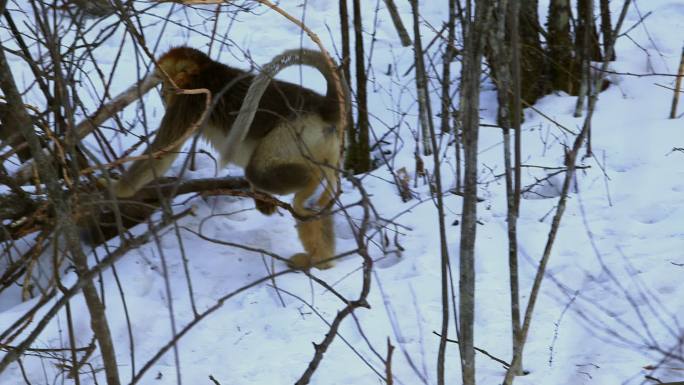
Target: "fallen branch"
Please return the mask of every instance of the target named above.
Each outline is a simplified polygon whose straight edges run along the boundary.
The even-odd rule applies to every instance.
[[[105,198],[105,194],[98,192],[79,197],[82,203],[79,212],[74,214],[78,215],[80,227],[84,230],[82,235],[86,241],[92,244],[101,244],[136,225],[144,222],[161,206],[162,202],[170,200],[179,195],[191,193],[199,193],[205,195],[219,195],[246,196],[250,193],[249,184],[243,177],[227,177],[225,178],[211,178],[190,180],[181,182],[176,178],[161,178],[144,187],[133,196],[124,200],[110,200]]]
[[[250,197],[262,200],[293,213],[292,206],[266,194],[251,192],[247,180],[241,177],[197,179],[179,182],[177,178],[162,178],[144,187],[133,197],[118,201],[114,210],[114,201],[106,199],[106,194],[101,191],[80,191],[71,197],[74,203],[73,214],[77,219],[79,227],[86,230],[83,235],[92,243],[101,243],[117,235],[120,229],[115,225],[118,214],[122,219],[122,231],[143,222],[159,208],[163,200],[169,200],[180,194],[197,193],[205,195],[224,195]],[[44,226],[54,224],[55,220],[50,202],[41,196],[20,199],[15,193],[0,195],[0,220],[11,221],[0,235],[0,241],[19,239],[27,235],[42,230]]]

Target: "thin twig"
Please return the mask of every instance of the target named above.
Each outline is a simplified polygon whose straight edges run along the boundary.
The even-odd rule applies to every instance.
[[[674,89],[674,93],[673,98],[670,115],[670,119],[675,119],[677,115],[677,110],[682,82],[682,78],[684,77],[684,48],[683,46],[681,56],[680,63]]]
[[[475,350],[485,355],[491,359],[501,364],[506,368],[510,368],[510,364],[504,360],[494,356],[485,350],[477,347],[474,347]],[[447,338],[447,342],[456,343],[456,344],[460,344],[459,340],[455,340]],[[441,337],[441,335],[435,331],[431,332],[440,337]]]

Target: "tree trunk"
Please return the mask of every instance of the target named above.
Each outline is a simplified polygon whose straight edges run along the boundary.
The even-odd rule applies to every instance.
[[[601,29],[603,38],[603,51],[605,56],[607,54],[608,48],[607,48],[612,40],[612,32],[611,15],[609,3],[609,0],[600,0]],[[611,61],[615,61],[616,59],[615,51],[613,50],[611,55],[607,57]]]
[[[464,385],[475,385],[474,329],[475,303],[475,273],[474,266],[477,217],[477,186],[479,118],[479,101],[482,54],[485,40],[485,31],[490,28],[492,0],[483,0],[477,2],[474,21],[468,26],[463,57],[461,99],[469,102],[461,106],[463,115],[465,167],[464,194],[462,217],[460,252],[459,295],[459,319],[460,341],[459,345],[462,371],[462,381]]]
[[[415,74],[419,113],[419,118],[421,130],[421,135],[423,150],[423,155],[428,156],[432,154],[433,150],[431,144],[431,132],[434,132],[432,118],[430,100],[428,92],[428,84],[423,55],[422,43],[420,33],[420,24],[419,17],[418,0],[410,0],[413,18],[414,41]]]
[[[449,133],[452,129],[449,127],[451,116],[451,64],[456,56],[455,39],[456,7],[457,0],[449,0],[449,16],[447,24],[448,34],[443,59],[442,82],[441,109],[441,133]]]
[[[538,8],[538,0],[516,0],[520,1],[521,9],[519,20],[520,25],[521,57],[522,99],[529,104],[533,104],[542,96],[547,92],[548,88],[547,80],[544,76],[545,60],[539,35],[540,30]]]
[[[589,91],[588,89],[590,81],[590,68],[589,64],[591,59],[591,33],[592,25],[591,21],[593,17],[593,0],[579,0],[578,5],[578,9],[577,26],[575,40],[575,56],[577,57],[580,68],[580,85],[574,113],[574,117],[581,117],[584,103]],[[588,138],[587,143],[590,153],[590,141]]]
[[[384,0],[386,6],[391,17],[393,23],[400,39],[402,46],[406,47],[411,46],[412,42],[408,33],[408,32],[404,26],[395,3],[393,0]]]
[[[507,223],[509,248],[508,253],[511,296],[511,307],[513,354],[519,349],[519,337],[521,331],[518,280],[517,253],[517,217],[519,201],[517,191],[520,158],[517,150],[516,154],[516,168],[513,167],[510,128],[514,127],[516,131],[516,150],[519,148],[519,130],[521,118],[520,97],[519,33],[519,3],[515,1],[500,0],[494,8],[492,25],[487,32],[487,55],[497,89],[498,108],[497,117],[497,124],[503,129],[504,160],[507,206]],[[522,374],[522,361],[517,361],[515,370],[515,374]]]
[[[442,194],[442,184],[441,171],[439,165],[439,151],[435,151],[433,155],[434,159],[434,171],[437,187],[437,210],[439,214],[439,228],[440,232],[442,287],[442,329],[440,336],[437,363],[437,385],[444,385],[446,346],[449,329],[449,254],[446,241],[446,230],[444,224],[444,206]],[[444,52],[442,67],[442,98],[441,129],[442,133],[447,133],[451,131],[449,125],[451,117],[451,63],[455,54],[456,34],[456,0],[449,0],[449,19],[447,23],[448,35]],[[438,147],[434,129],[431,133],[433,147]],[[458,153],[458,143],[455,149]]]
[[[679,98],[681,91],[682,83],[682,79],[684,76],[684,46],[682,50],[678,72],[675,82],[674,92],[673,99],[671,107],[670,115],[670,119],[675,119],[677,116],[677,107],[679,102]]]
[[[510,22],[512,76],[512,125],[515,132],[515,163],[513,175],[506,178],[512,179],[507,185],[508,195],[513,197],[507,199],[508,209],[509,265],[509,273],[511,304],[512,334],[513,358],[522,348],[522,330],[520,312],[518,273],[517,230],[517,220],[519,216],[521,192],[521,126],[522,114],[521,85],[519,27],[519,18],[520,6],[517,1],[512,1],[509,5],[508,17]],[[523,375],[523,364],[521,359],[513,364],[512,371],[518,375]],[[510,170],[510,143],[508,144],[509,149],[505,150],[509,158],[507,170]]]
[[[602,57],[596,25],[594,22],[594,4],[593,0],[578,0],[577,5],[577,19],[575,35],[575,43],[577,47],[576,52],[583,52],[586,45],[589,58],[593,61],[603,61]],[[585,30],[589,32],[588,43],[585,43]]]
[[[548,38],[549,76],[552,89],[564,91],[572,95],[577,95],[581,77],[581,70],[578,62],[573,53],[575,48],[572,41],[570,28],[571,10],[569,0],[551,0],[549,7],[548,26]]]
[[[15,111],[8,107],[6,103],[0,103],[0,140],[2,140],[1,148],[6,145],[10,146],[17,155],[20,161],[23,162],[31,158],[30,150],[26,144],[18,130],[17,125],[21,123],[16,120],[17,118]]]
[[[511,77],[511,52],[509,31],[507,31],[507,16],[508,0],[500,0],[494,8],[491,28],[487,29],[486,36],[485,55],[489,64],[492,76],[497,89],[497,100],[498,104],[497,113],[497,124],[501,127],[506,129],[510,127],[511,123],[510,115],[512,98]]]
[[[341,42],[341,48],[342,52],[341,65],[343,74],[351,89],[351,77],[350,60],[351,62],[350,49],[349,20],[348,8],[346,0],[340,0],[339,3]],[[345,169],[353,171],[357,157],[356,152],[358,150],[357,139],[357,131],[354,122],[351,107],[347,112],[347,127],[344,128],[347,135],[347,146],[345,158]]]
[[[353,0],[353,21],[355,40],[355,64],[357,107],[357,124],[355,130],[349,130],[351,138],[348,148],[349,150],[346,163],[346,168],[351,170],[356,174],[366,172],[370,170],[370,165],[369,126],[367,104],[367,77],[365,71],[365,61],[363,37],[361,7],[360,0]]]
[[[69,0],[65,1],[65,5],[74,7],[84,13],[86,16],[94,18],[103,18],[111,15],[115,13],[116,9],[111,3],[106,0]]]

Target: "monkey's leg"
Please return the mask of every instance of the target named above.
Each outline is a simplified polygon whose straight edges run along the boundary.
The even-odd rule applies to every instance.
[[[293,163],[280,163],[288,160],[280,160],[271,164],[257,161],[255,157],[247,167],[245,171],[245,175],[247,179],[252,185],[252,191],[268,194],[286,195],[302,189],[309,183],[309,171],[304,165]],[[276,207],[273,203],[259,199],[255,197],[254,200],[256,209],[266,215],[271,215],[276,211]]]
[[[152,154],[155,156],[135,161],[123,175],[116,186],[116,196],[121,197],[129,197],[133,195],[142,187],[156,178],[162,176],[169,168],[177,156],[183,143],[178,143],[193,127],[201,115],[204,95],[179,95],[173,97],[166,110],[155,138],[145,152],[146,155]]]
[[[158,177],[162,176],[171,165],[177,156],[178,149],[173,149],[172,151],[157,158],[152,158],[135,161],[128,171],[116,182],[116,196],[123,198],[133,196],[141,188]]]
[[[293,204],[296,213],[303,216],[320,215],[314,219],[298,221],[297,228],[299,237],[306,252],[296,254],[291,258],[289,263],[291,267],[302,269],[312,267],[316,267],[320,269],[327,269],[334,265],[333,259],[335,252],[334,222],[331,214],[321,211],[329,209],[329,204],[335,195],[336,182],[334,173],[331,169],[326,172],[321,172],[323,178],[317,178],[319,182],[310,184],[304,189],[296,193]]]
[[[274,193],[284,194],[291,193],[292,189],[296,189],[297,185],[293,183],[296,175],[300,182],[309,181],[296,191],[293,204],[293,208],[298,215],[309,216],[320,214],[320,210],[327,207],[334,194],[325,178],[320,178],[311,167],[322,167],[296,164],[281,164],[276,168],[256,171],[248,166],[247,178],[254,184],[256,189],[264,189],[269,188]],[[334,237],[332,216],[323,214],[320,218],[311,219],[297,222],[298,235],[306,252],[294,255],[290,260],[290,266],[301,269],[314,266],[321,269],[328,268],[333,266],[331,259],[334,255]],[[284,171],[291,175],[292,181],[282,181],[281,189],[275,188],[275,181],[266,182],[263,178],[269,176],[283,175],[276,171]],[[269,203],[255,199],[255,203],[258,210],[264,213],[263,209],[267,209],[272,206],[275,212],[275,206]]]
[[[293,139],[288,127],[282,126],[275,129],[266,137],[261,142],[256,148],[245,168],[245,176],[252,185],[252,190],[269,194],[285,195],[302,190],[310,184],[311,172],[310,168],[302,157],[296,144],[292,143]],[[271,203],[255,198],[255,206],[262,213],[269,215],[275,212],[276,207]]]
[[[282,195],[295,192],[293,206],[297,215],[308,216],[319,214],[321,210],[326,208],[335,195],[337,176],[335,170],[325,164],[337,165],[339,148],[335,132],[315,117],[308,117],[277,127],[266,136],[256,148],[245,170],[245,175],[256,189]],[[292,257],[290,265],[297,268],[307,268],[313,266],[320,268],[332,267],[331,259],[334,255],[334,240],[333,221],[330,215],[321,214],[323,216],[297,222],[297,230],[305,251]]]

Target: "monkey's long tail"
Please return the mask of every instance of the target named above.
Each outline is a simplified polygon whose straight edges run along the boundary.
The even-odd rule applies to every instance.
[[[223,167],[231,155],[235,153],[239,144],[244,141],[255,116],[260,101],[269,84],[278,72],[292,65],[306,65],[316,68],[325,77],[327,84],[326,97],[332,105],[337,106],[338,122],[343,119],[338,97],[339,93],[338,84],[334,79],[325,57],[321,52],[307,49],[292,49],[274,57],[269,63],[263,66],[261,71],[253,80],[243,101],[238,115],[229,132],[224,146],[221,150]],[[342,88],[342,93],[344,97],[345,109],[349,109],[350,101],[349,91],[344,79],[340,76],[339,84]]]

